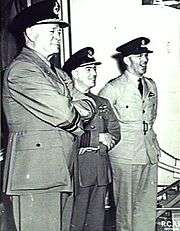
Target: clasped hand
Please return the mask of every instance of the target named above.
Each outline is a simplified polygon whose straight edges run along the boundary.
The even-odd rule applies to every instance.
[[[107,146],[108,150],[110,150],[114,147],[116,142],[115,143],[116,138],[112,135],[109,133],[100,133],[99,136],[99,142]]]
[[[3,154],[4,154],[2,149],[1,151],[0,149],[0,163],[3,159]]]

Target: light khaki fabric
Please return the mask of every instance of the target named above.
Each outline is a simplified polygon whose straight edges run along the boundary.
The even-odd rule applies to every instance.
[[[100,91],[99,95],[107,98],[110,102],[116,114],[120,124],[121,130],[121,140],[115,148],[109,154],[113,161],[121,163],[144,164],[148,162],[155,163],[157,162],[157,157],[159,154],[159,146],[157,141],[156,136],[152,128],[156,117],[157,111],[157,90],[155,84],[153,80],[148,78],[143,77],[144,89],[144,95],[142,99],[139,91],[134,83],[133,77],[126,71],[123,75],[113,80],[106,84],[104,88]],[[145,136],[144,134],[143,129],[143,121],[147,122],[148,130]]]
[[[138,231],[146,229],[146,231],[151,231],[155,230],[156,198],[157,176],[156,172],[158,157],[160,151],[156,136],[153,130],[153,124],[155,120],[157,112],[157,91],[156,86],[153,80],[149,78],[142,77],[144,93],[142,98],[138,89],[136,81],[132,75],[126,71],[124,74],[106,84],[104,88],[100,92],[100,96],[106,97],[110,102],[118,118],[121,130],[121,140],[113,150],[109,152],[109,154],[113,169],[114,187],[114,192],[116,200],[117,213],[116,218],[118,231]]]
[[[27,231],[25,230],[40,231],[69,231],[70,226],[70,222],[72,207],[73,198],[72,194],[62,193],[42,193],[37,194],[32,194],[21,196],[13,196],[13,205],[14,215],[16,226],[18,231]]]
[[[138,231],[143,230],[144,226],[146,231],[151,231],[155,230],[156,206],[157,181],[157,164],[151,165],[146,165],[116,164],[112,163],[113,172],[115,203],[117,208],[116,213],[117,220],[116,225],[118,231]]]

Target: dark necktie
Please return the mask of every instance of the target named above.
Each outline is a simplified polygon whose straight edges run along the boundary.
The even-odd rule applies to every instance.
[[[141,95],[142,97],[143,95],[143,89],[142,78],[139,78],[138,81],[138,89]]]
[[[57,72],[56,72],[54,64],[51,63],[51,67],[50,65],[52,71],[57,75]]]

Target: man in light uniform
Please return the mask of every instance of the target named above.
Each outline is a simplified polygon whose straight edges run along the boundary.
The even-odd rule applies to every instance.
[[[67,199],[72,190],[71,174],[77,137],[83,134],[82,119],[89,119],[93,114],[95,104],[93,100],[88,97],[76,92],[68,75],[61,70],[51,66],[49,61],[53,54],[59,52],[61,28],[67,27],[69,24],[63,21],[58,18],[58,3],[54,0],[50,0],[37,3],[27,8],[15,17],[10,27],[12,33],[19,38],[24,34],[25,40],[25,45],[20,53],[13,61],[6,71],[4,76],[3,101],[4,110],[8,124],[9,132],[9,136],[4,175],[4,190],[8,195],[12,195],[14,214],[17,231],[52,231],[69,230],[70,220],[71,208],[67,209]],[[73,101],[70,92],[73,92]]]
[[[116,207],[117,231],[140,231],[142,230],[151,231],[155,230],[156,206],[157,174],[157,165],[159,152],[159,148],[156,136],[153,130],[153,126],[157,112],[157,91],[156,86],[153,80],[144,76],[148,61],[148,53],[153,53],[145,46],[151,41],[147,38],[141,37],[130,41],[122,45],[116,49],[119,53],[121,60],[121,67],[126,68],[122,75],[108,82],[100,92],[100,96],[108,98],[118,118],[121,129],[121,140],[117,146],[109,153],[113,169],[114,191]]]

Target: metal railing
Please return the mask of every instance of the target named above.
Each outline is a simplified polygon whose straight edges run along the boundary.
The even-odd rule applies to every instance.
[[[180,208],[176,208],[174,207],[180,200],[180,180],[178,180],[172,184],[168,186],[166,184],[166,188],[163,189],[157,193],[157,197],[159,197],[165,195],[166,200],[163,201],[167,201],[167,204],[162,205],[162,207],[157,207],[157,218],[159,217],[167,211],[170,210],[180,210]],[[169,157],[174,160],[174,165],[170,165],[159,160],[158,167],[164,170],[172,173],[179,174],[179,178],[180,176],[180,168],[178,167],[177,166],[177,162],[180,161],[180,159],[175,157],[166,151],[162,149],[159,150]],[[173,196],[171,196],[167,194],[171,192],[174,191],[174,195]]]
[[[175,161],[174,164],[175,165],[170,165],[166,163],[159,161],[158,167],[169,172],[179,174],[179,178],[180,176],[180,168],[176,167],[178,161],[180,161],[180,159],[175,157],[166,151],[161,148],[160,147],[161,152],[162,152],[171,158]]]

